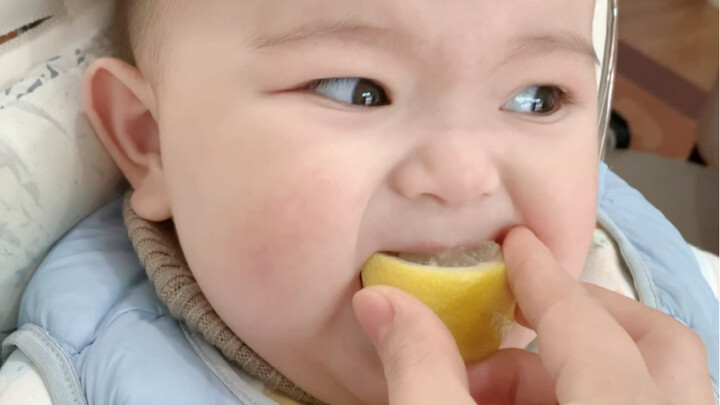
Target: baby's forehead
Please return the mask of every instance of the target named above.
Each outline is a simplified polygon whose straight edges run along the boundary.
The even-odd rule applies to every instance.
[[[541,2],[527,2],[484,0],[451,0],[440,2],[433,0],[212,0],[175,0],[168,2],[161,0],[128,0],[137,7],[135,17],[140,24],[135,25],[136,45],[149,61],[146,65],[176,66],[181,60],[164,60],[165,52],[186,58],[201,47],[211,47],[216,52],[240,54],[244,50],[259,50],[294,54],[299,57],[323,49],[325,57],[333,55],[333,49],[351,50],[361,47],[407,56],[406,60],[417,64],[425,60],[443,61],[476,58],[468,63],[493,63],[500,65],[506,59],[522,54],[545,55],[549,58],[555,55],[574,53],[594,66],[597,62],[591,39],[594,4],[593,0],[545,0]]]
[[[290,28],[301,28],[305,25],[326,25],[339,24],[374,25],[412,31],[416,34],[438,32],[470,35],[474,32],[501,34],[534,29],[538,27],[561,27],[566,31],[589,31],[594,0],[546,0],[541,3],[488,0],[451,0],[440,2],[433,0],[302,0],[207,0],[201,1],[185,0],[169,2],[158,0],[134,0],[145,15],[153,15],[160,18],[147,18],[153,25],[161,23],[173,27],[186,27],[189,22],[195,27],[212,25],[221,22],[232,22],[235,30],[225,32],[229,36],[242,32],[252,35],[260,35]],[[154,36],[161,34],[157,31],[148,30],[148,34]]]

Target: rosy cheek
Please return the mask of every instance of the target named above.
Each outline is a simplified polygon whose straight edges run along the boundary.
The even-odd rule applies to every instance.
[[[299,284],[311,283],[323,277],[323,263],[330,265],[342,260],[343,247],[353,243],[351,230],[354,222],[352,214],[355,195],[331,174],[322,171],[291,176],[262,196],[240,221],[239,228],[244,235],[239,242],[239,259],[251,261],[249,270],[255,281],[293,295],[297,293]]]
[[[576,278],[579,277],[583,269],[586,257],[590,247],[595,222],[594,210],[576,210],[563,221],[559,223],[563,225],[562,229],[557,229],[547,228],[543,231],[538,233],[539,238],[545,243],[561,266]]]
[[[538,237],[551,251],[560,264],[576,278],[580,275],[589,249],[595,224],[595,184],[589,176],[588,180],[582,181],[574,179],[563,184],[558,183],[553,186],[544,187],[547,191],[538,192],[533,198],[528,198],[523,208],[526,223]]]

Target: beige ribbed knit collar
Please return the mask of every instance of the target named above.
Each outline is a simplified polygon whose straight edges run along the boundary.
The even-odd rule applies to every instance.
[[[172,221],[157,223],[144,220],[133,211],[130,204],[130,193],[124,199],[123,214],[129,237],[161,301],[167,305],[173,317],[185,323],[189,328],[200,332],[207,341],[219,350],[226,359],[238,365],[247,373],[258,378],[265,383],[267,388],[278,391],[299,402],[312,405],[323,405],[323,403],[305,392],[282,375],[239,339],[214,311],[200,289],[185,260]]]

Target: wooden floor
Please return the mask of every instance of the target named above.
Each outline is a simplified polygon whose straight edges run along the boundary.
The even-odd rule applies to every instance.
[[[619,0],[619,45],[617,77],[613,102],[613,106],[629,123],[631,130],[631,149],[646,151],[669,157],[687,158],[695,144],[696,121],[702,107],[710,95],[710,89],[718,77],[718,10],[705,0]]]
[[[718,10],[706,0],[619,0],[619,39],[623,41],[703,90],[708,91],[716,78],[718,70]]]

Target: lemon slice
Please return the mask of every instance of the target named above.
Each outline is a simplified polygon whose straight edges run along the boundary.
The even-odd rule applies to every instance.
[[[478,249],[456,249],[433,255],[419,254],[399,254],[377,253],[371,256],[364,266],[361,274],[363,286],[388,285],[401,289],[416,297],[433,310],[445,324],[453,336],[464,360],[468,362],[481,360],[496,351],[502,342],[506,331],[514,319],[515,301],[507,285],[505,266],[499,246],[492,241]]]

